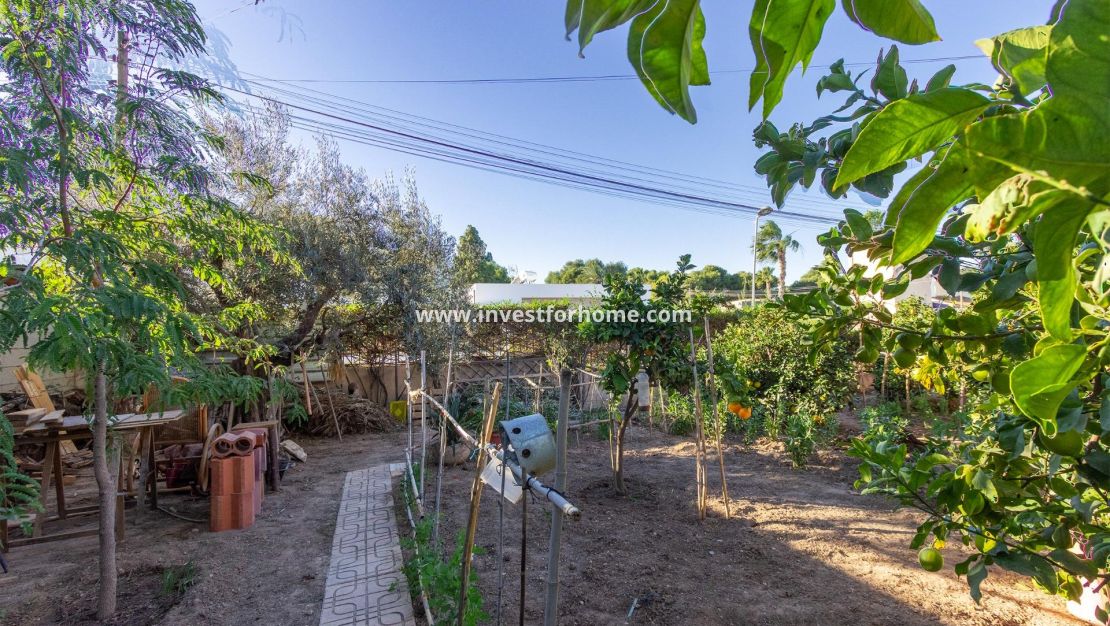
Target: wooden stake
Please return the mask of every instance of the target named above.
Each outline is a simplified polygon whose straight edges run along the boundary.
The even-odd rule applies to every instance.
[[[697,511],[699,520],[704,520],[706,515],[706,476],[704,460],[705,456],[704,435],[702,426],[703,418],[700,383],[696,359],[696,346],[691,326],[689,333],[691,345],[694,384],[696,452],[696,471]]]
[[[704,321],[709,372],[709,388],[711,401],[713,405],[712,410],[716,431],[716,445],[719,464],[722,492],[727,520],[731,516],[728,490],[722,446],[723,430],[718,407],[718,401],[715,378],[714,358],[712,348],[710,326],[706,316]]]
[[[311,398],[311,394],[306,366],[305,365],[305,360],[300,360],[300,367],[302,372],[302,376],[304,388],[304,392],[306,403],[306,411],[309,416],[313,416],[313,407]]]
[[[480,501],[483,484],[481,477],[487,455],[486,446],[490,439],[494,420],[496,416],[502,388],[501,382],[496,382],[493,387],[492,398],[484,417],[480,433],[476,468],[471,490],[471,495],[468,522],[463,549],[461,568],[461,579],[457,621],[458,626],[464,626],[464,619],[466,611],[472,552],[476,534]]]
[[[341,427],[336,413],[332,396],[331,386],[325,376],[324,384],[331,414],[333,418],[333,421],[337,430],[337,436],[339,441],[342,441]]]
[[[421,349],[420,358],[421,420],[421,443],[420,464],[420,491],[424,494],[425,488],[427,437],[426,419],[427,415],[427,404],[425,400],[425,395],[427,391],[426,352]]]

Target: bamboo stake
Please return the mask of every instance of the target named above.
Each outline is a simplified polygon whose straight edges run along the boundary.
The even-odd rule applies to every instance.
[[[458,626],[464,626],[464,621],[468,597],[468,590],[474,541],[476,534],[480,501],[483,484],[481,474],[488,454],[486,448],[491,436],[494,419],[496,415],[502,387],[501,382],[496,382],[493,387],[492,400],[484,417],[480,434],[475,474],[472,486],[468,521],[462,556],[460,593],[457,620]]]
[[[427,430],[426,426],[427,420],[427,405],[424,394],[427,388],[426,355],[425,351],[421,349],[420,356],[420,388],[422,392],[421,397],[421,442],[420,465],[420,492],[424,493],[427,443]]]
[[[331,386],[325,376],[324,384],[330,410],[337,432],[337,437],[339,441],[342,441],[341,427],[336,413],[332,396]]]
[[[723,435],[723,430],[718,407],[718,400],[716,386],[714,360],[709,322],[707,316],[704,320],[709,372],[709,384],[710,398],[713,405],[712,410],[716,431],[716,445],[719,464],[721,484],[726,514],[726,519],[730,519],[731,515],[730,508],[730,501],[728,491],[722,445]]]
[[[433,545],[438,545],[439,537],[440,505],[442,493],[442,479],[444,468],[444,459],[446,452],[447,429],[446,418],[440,416],[439,433],[439,454],[436,484],[435,513],[433,532]],[[447,405],[449,400],[453,363],[454,341],[454,335],[452,330],[451,341],[449,348],[448,363],[442,404]]]
[[[697,513],[699,521],[705,519],[706,498],[704,452],[704,435],[702,427],[703,415],[701,399],[701,391],[696,359],[696,346],[691,326],[689,333],[693,364],[695,412],[696,458]]]
[[[300,360],[300,366],[302,373],[302,379],[304,387],[304,392],[307,406],[306,407],[306,411],[309,416],[313,416],[313,409],[307,371],[305,364],[305,360]]]

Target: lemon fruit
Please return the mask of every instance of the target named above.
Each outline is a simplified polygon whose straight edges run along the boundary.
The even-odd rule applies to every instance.
[[[931,572],[935,572],[940,570],[943,566],[943,557],[938,549],[931,547],[925,547],[918,552],[919,563],[924,570]]]

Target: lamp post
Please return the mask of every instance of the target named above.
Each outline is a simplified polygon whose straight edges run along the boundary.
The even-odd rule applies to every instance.
[[[758,258],[756,248],[757,239],[758,235],[759,221],[761,217],[768,215],[773,212],[773,207],[765,206],[756,213],[755,220],[755,224],[753,234],[753,245],[752,249],[753,257],[753,270],[751,278],[751,304],[754,309],[756,302],[756,273],[758,265]]]

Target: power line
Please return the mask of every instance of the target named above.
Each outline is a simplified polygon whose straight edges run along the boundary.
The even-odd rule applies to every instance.
[[[332,109],[338,109],[367,121],[399,127],[412,132],[430,133],[443,132],[488,144],[494,149],[523,150],[530,154],[537,153],[556,159],[588,172],[613,175],[614,169],[626,177],[629,172],[636,181],[657,185],[659,179],[679,183],[678,187],[686,191],[700,192],[707,187],[724,191],[725,195],[741,202],[766,203],[767,187],[746,185],[650,167],[510,137],[395,110],[302,86],[285,86],[263,85],[249,78],[248,83],[285,97]],[[802,197],[793,199],[792,204],[816,211],[832,211],[836,216],[840,216],[841,206],[832,201]],[[644,180],[638,176],[647,176],[651,180]]]
[[[539,84],[546,84],[640,80],[637,74],[609,74],[607,75],[519,77],[440,79],[333,79],[311,78],[261,78],[257,80],[266,81],[292,83],[367,84],[383,84],[402,85],[406,84],[451,85]],[[901,60],[900,64],[914,64],[948,62],[976,59],[985,59],[984,55],[958,55],[960,56],[939,57]],[[723,75],[751,73],[755,68],[741,68],[711,71],[710,75]],[[874,66],[875,61],[844,63],[846,67]],[[828,64],[817,67],[828,67]]]
[[[297,120],[302,124],[315,124],[315,128],[324,128],[347,133],[349,139],[359,140],[421,156],[433,155],[437,158],[469,166],[510,172],[515,175],[575,186],[579,188],[619,194],[639,199],[671,204],[677,203],[689,208],[746,214],[753,214],[762,208],[755,205],[725,200],[637,182],[617,177],[596,175],[559,164],[553,164],[457,143],[413,132],[359,120],[343,115],[233,88],[227,87],[230,91],[283,106],[326,119],[309,121]],[[828,224],[837,220],[828,217],[790,211],[778,211],[777,216],[792,221]],[[336,123],[346,124],[346,128],[335,129]]]

